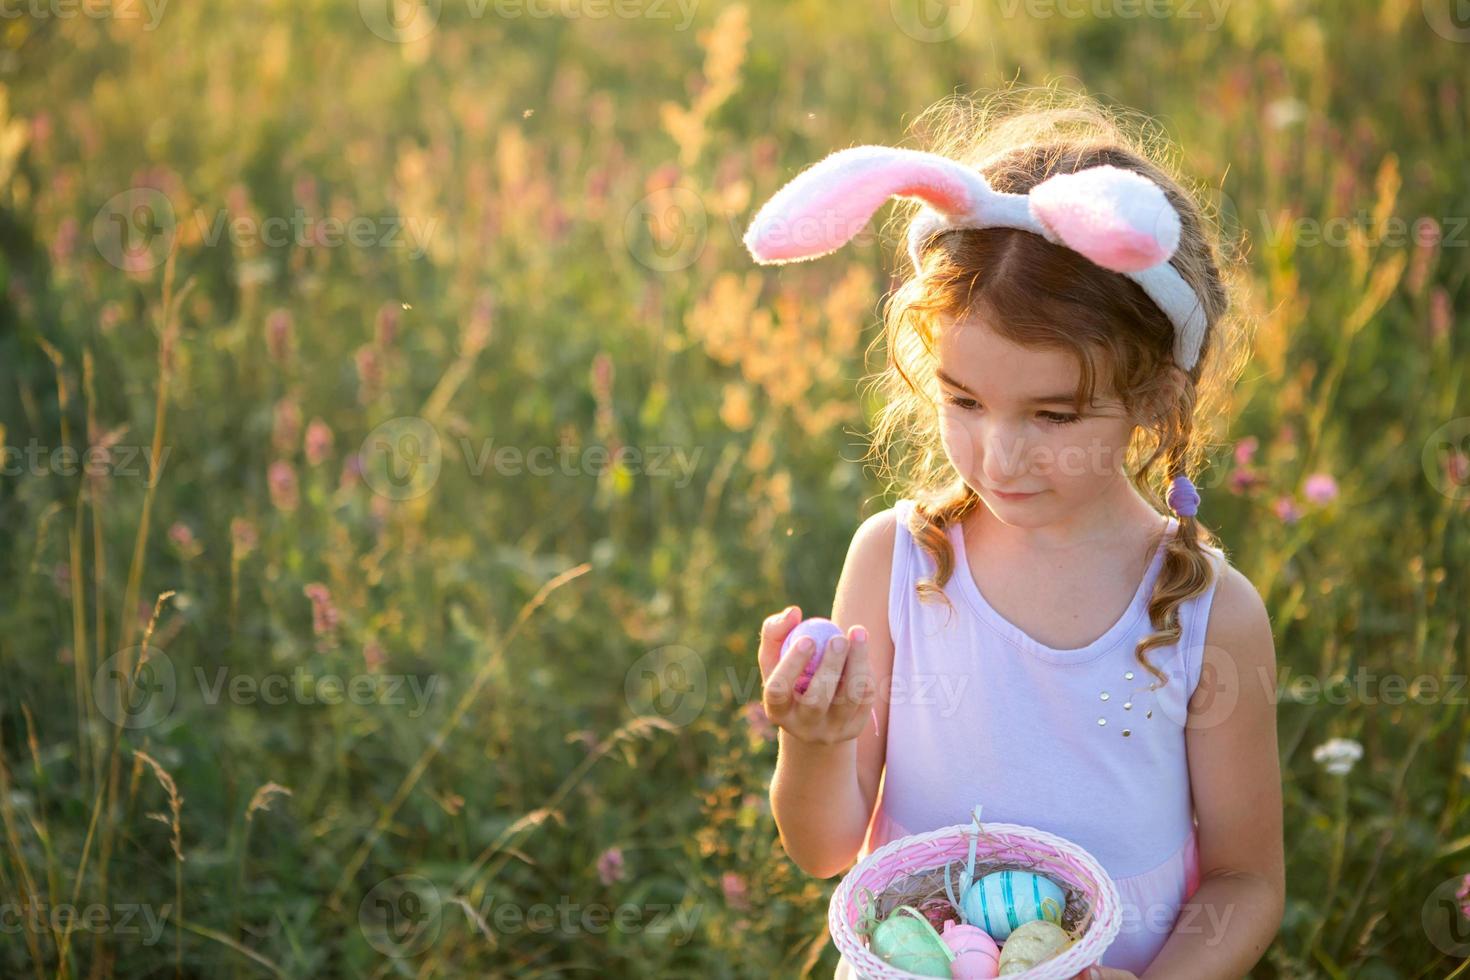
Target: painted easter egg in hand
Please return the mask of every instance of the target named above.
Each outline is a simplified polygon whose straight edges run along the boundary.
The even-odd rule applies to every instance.
[[[809,637],[814,641],[815,652],[809,660],[795,686],[796,693],[803,693],[808,689],[811,679],[821,662],[828,642],[845,634],[834,622],[822,617],[811,617],[801,622],[788,634],[781,647],[780,655],[783,659],[801,639]]]
[[[1003,870],[990,873],[971,884],[963,896],[961,908],[966,923],[980,927],[996,940],[1005,941],[1013,929],[1026,922],[1044,919],[1060,924],[1065,905],[1065,895],[1058,885],[1046,876],[1025,870]]]
[[[922,916],[904,906],[876,925],[871,933],[870,946],[873,953],[897,969],[921,976],[950,978],[950,954],[942,939]]]
[[[1050,921],[1043,919],[1023,923],[1014,930],[1004,944],[999,961],[999,976],[1005,976],[1025,972],[1063,951],[1072,944],[1072,939],[1060,926]]]
[[[1000,950],[994,939],[979,927],[947,921],[941,937],[955,958],[951,964],[951,977],[955,980],[991,980],[999,975]]]

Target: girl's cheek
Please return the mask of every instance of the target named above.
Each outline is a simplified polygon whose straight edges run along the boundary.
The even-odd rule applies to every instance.
[[[939,420],[941,439],[946,453],[954,469],[962,476],[969,476],[975,472],[978,461],[974,438],[964,424],[954,419],[948,411],[943,411]]]

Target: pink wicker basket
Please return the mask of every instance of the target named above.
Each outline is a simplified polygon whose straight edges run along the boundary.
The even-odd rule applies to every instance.
[[[1016,824],[980,823],[978,807],[974,822],[894,840],[868,856],[845,875],[830,900],[828,923],[835,944],[858,976],[872,980],[923,980],[888,964],[870,951],[859,929],[871,895],[879,895],[902,878],[943,867],[951,862],[966,863],[973,841],[977,861],[1005,863],[1047,875],[1068,893],[1068,915],[1081,937],[1061,953],[1024,972],[1010,975],[1006,980],[1067,980],[1097,962],[1121,929],[1121,900],[1112,879],[1092,856],[1076,844],[1036,828]]]

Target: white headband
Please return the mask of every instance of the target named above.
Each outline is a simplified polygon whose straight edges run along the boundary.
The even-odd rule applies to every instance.
[[[908,227],[908,252],[916,270],[920,267],[921,247],[934,234],[949,229],[1005,227],[1028,231],[1076,251],[1103,268],[1122,273],[1137,283],[1175,325],[1174,358],[1187,371],[1198,361],[1207,322],[1202,302],[1168,260],[1179,246],[1180,218],[1158,185],[1136,171],[1103,165],[1051,176],[1023,195],[994,191],[980,171],[937,154],[883,146],[859,146],[835,152],[791,179],[758,211],[743,239],[757,263],[776,264],[814,258],[834,252],[858,233],[891,196],[919,198],[925,205]]]

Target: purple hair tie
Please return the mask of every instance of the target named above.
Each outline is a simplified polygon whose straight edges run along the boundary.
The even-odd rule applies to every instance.
[[[1186,475],[1180,474],[1174,478],[1172,486],[1167,495],[1167,500],[1169,507],[1182,517],[1196,515],[1201,498],[1194,484]]]

